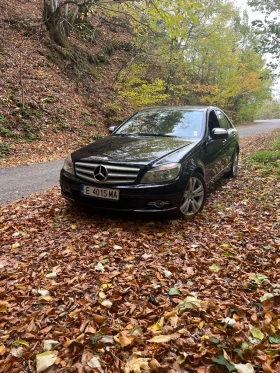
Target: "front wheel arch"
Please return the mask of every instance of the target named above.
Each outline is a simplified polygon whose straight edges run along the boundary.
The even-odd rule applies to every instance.
[[[184,217],[192,217],[199,213],[203,209],[205,202],[207,189],[205,181],[203,176],[199,171],[195,171],[189,179],[184,191],[183,197],[179,207],[180,215]]]

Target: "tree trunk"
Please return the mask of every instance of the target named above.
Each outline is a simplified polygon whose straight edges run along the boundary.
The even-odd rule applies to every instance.
[[[53,2],[49,3],[49,0],[44,0],[44,4],[43,19],[49,32],[50,38],[56,43],[62,47],[67,47],[67,37],[69,34],[69,29],[67,26],[67,21],[63,15],[61,7],[59,6],[59,2],[56,2],[55,7]]]

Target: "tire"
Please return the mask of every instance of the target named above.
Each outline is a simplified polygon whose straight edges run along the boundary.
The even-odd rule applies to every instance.
[[[206,196],[206,192],[207,188],[203,177],[200,173],[194,172],[192,176],[191,176],[185,189],[182,202],[179,208],[180,210],[180,215],[186,217],[192,217],[199,213],[203,208],[205,202]]]
[[[238,164],[238,153],[236,150],[232,157],[232,161],[230,170],[225,174],[225,177],[228,178],[235,178],[237,176]]]

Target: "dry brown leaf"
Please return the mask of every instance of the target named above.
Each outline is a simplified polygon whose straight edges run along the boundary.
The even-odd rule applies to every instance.
[[[152,338],[146,341],[149,341],[147,342],[160,343],[165,343],[175,339],[179,337],[178,336],[177,334],[172,334],[170,335],[159,335],[155,336]]]

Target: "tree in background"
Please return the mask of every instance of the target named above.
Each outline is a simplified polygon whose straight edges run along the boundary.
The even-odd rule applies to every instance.
[[[151,29],[136,33],[133,42],[135,53],[132,62],[125,67],[120,74],[118,82],[120,97],[138,107],[164,102],[171,105],[202,104],[221,106],[236,122],[242,122],[254,119],[254,114],[263,101],[268,100],[271,96],[272,81],[269,69],[265,67],[265,62],[260,53],[255,50],[256,44],[256,39],[249,26],[241,20],[239,13],[231,4],[226,4],[218,0],[213,0],[208,6],[192,8],[191,17],[182,17],[176,6],[174,12],[170,4],[167,21],[152,18]],[[179,13],[179,21],[175,18]]]
[[[266,67],[261,52],[256,50],[257,40],[252,30],[241,17],[231,3],[226,4],[221,0],[204,1],[200,0],[178,0],[114,1],[44,0],[44,18],[52,39],[62,47],[66,48],[71,30],[94,26],[95,31],[103,21],[121,25],[130,33],[129,50],[123,52],[123,63],[112,83],[112,95],[117,94],[108,104],[113,112],[128,105],[132,108],[161,104],[192,105],[203,104],[220,106],[237,122],[252,120],[257,107],[270,98],[272,84],[271,71]]]
[[[255,31],[258,37],[259,41],[258,49],[263,53],[269,53],[276,58],[280,58],[280,22],[278,21],[279,17],[280,8],[280,4],[279,0],[249,0],[248,5],[252,7],[253,10],[260,11],[264,14],[264,20],[256,20],[252,22]]]
[[[230,114],[232,118],[238,122],[248,121],[254,119],[254,114],[263,101],[271,98],[271,92],[272,80],[269,69],[265,67],[265,62],[260,53],[255,51],[256,40],[249,27],[246,23],[242,21],[238,12],[233,10],[230,5],[225,5],[213,20],[213,24],[209,27],[209,38],[201,44],[205,51],[199,55],[208,55],[207,64],[204,64],[204,79],[212,80],[212,84],[216,83],[217,89],[215,94],[205,95],[202,99],[202,103],[215,104],[222,107]]]
[[[102,17],[103,14],[109,13],[113,9],[117,14],[117,5],[126,1],[129,1],[130,3],[137,2],[137,0],[115,0],[111,1],[101,0],[44,0],[43,9],[43,19],[49,32],[51,39],[59,45],[63,47],[67,46],[67,41],[71,31],[77,23],[79,24],[81,20],[87,20],[88,17],[98,9],[102,11],[98,13],[98,17]]]

